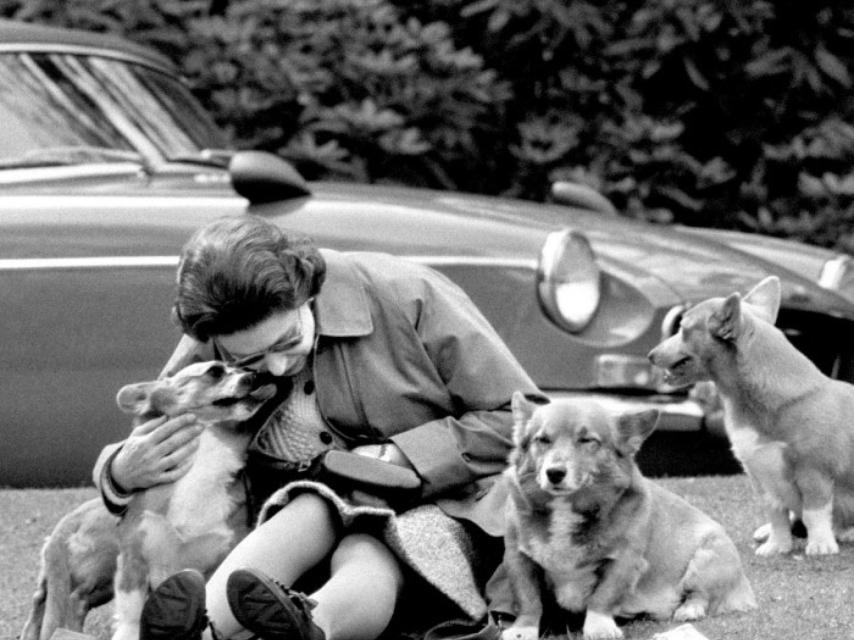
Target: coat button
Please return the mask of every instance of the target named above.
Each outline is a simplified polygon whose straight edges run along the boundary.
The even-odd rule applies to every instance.
[[[328,445],[332,443],[333,439],[332,435],[326,431],[321,431],[319,435],[320,439],[323,444]]]
[[[315,384],[314,384],[313,380],[309,380],[305,383],[304,388],[304,392],[306,395],[310,395],[314,392],[315,388]]]

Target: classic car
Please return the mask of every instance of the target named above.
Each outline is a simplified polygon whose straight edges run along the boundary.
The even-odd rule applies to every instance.
[[[156,377],[180,335],[170,319],[174,274],[181,246],[196,228],[219,216],[252,212],[315,238],[320,245],[334,249],[384,251],[434,266],[463,286],[542,389],[551,395],[594,394],[617,407],[657,406],[662,412],[661,430],[686,434],[696,442],[715,424],[700,395],[668,388],[646,358],[648,350],[673,330],[684,307],[705,297],[747,289],[769,273],[782,279],[785,297],[779,323],[794,343],[829,374],[854,380],[849,336],[854,332],[854,303],[809,277],[731,243],[680,230],[638,223],[575,206],[549,205],[459,193],[340,183],[307,182],[283,159],[258,151],[236,151],[196,101],[168,61],[146,48],[106,35],[0,21],[0,329],[0,422],[0,486],[53,486],[86,483],[98,450],[128,433],[129,421],[115,406],[115,393],[122,384]]]

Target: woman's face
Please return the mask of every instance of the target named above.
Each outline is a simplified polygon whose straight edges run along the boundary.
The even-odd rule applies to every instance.
[[[224,358],[232,365],[278,376],[288,376],[296,374],[304,368],[313,347],[315,328],[315,322],[309,301],[295,309],[276,312],[253,327],[229,335],[215,336],[214,341],[221,351]]]

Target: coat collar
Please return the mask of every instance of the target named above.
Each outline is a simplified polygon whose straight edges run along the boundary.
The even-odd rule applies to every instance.
[[[321,253],[325,259],[327,268],[326,277],[319,293],[315,298],[314,307],[318,334],[335,337],[355,337],[368,335],[373,332],[373,326],[367,292],[352,263],[347,256],[339,252],[322,248]]]

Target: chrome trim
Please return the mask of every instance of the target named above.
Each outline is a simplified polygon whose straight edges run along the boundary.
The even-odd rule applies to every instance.
[[[825,288],[833,290],[838,290],[842,282],[854,266],[850,256],[840,254],[840,255],[826,261],[822,266],[818,279],[818,284]]]
[[[538,263],[536,259],[501,257],[457,256],[404,255],[403,255],[401,257],[407,260],[432,266],[448,267],[455,266],[496,267],[501,267],[537,271]]]
[[[21,42],[0,44],[0,54],[56,54],[91,56],[114,59],[149,67],[156,70],[173,76],[176,70],[167,64],[148,57],[107,47],[100,47],[88,45],[39,42]]]
[[[229,204],[236,212],[245,200],[229,194],[221,196],[203,196],[190,198],[181,196],[153,195],[128,196],[106,195],[84,195],[80,196],[58,195],[4,195],[0,200],[0,211],[15,212],[30,210],[42,210],[53,204],[51,200],[59,201],[64,209],[75,208],[91,209],[93,207],[120,207],[124,210],[136,208],[149,208],[153,205],[165,205],[196,210],[206,205]]]
[[[100,257],[36,258],[0,259],[0,271],[10,271],[76,269],[124,268],[159,268],[168,267],[177,268],[179,256],[104,256]],[[537,265],[536,260],[531,260],[508,258],[495,258],[460,256],[435,256],[411,255],[401,257],[407,260],[431,266],[442,267],[458,266],[499,267],[536,271]]]
[[[653,409],[657,410],[660,414],[657,431],[670,431],[689,432],[698,431],[704,428],[705,420],[705,413],[703,407],[693,399],[675,399],[660,395],[646,398],[642,396],[633,396],[627,397],[609,393],[570,391],[544,390],[546,394],[551,400],[564,399],[584,399],[595,400],[601,404],[609,411],[616,413],[627,413]]]
[[[8,259],[0,259],[0,271],[37,271],[71,269],[131,268],[160,268],[167,267],[176,268],[179,260],[178,256],[114,256],[111,257],[44,258]]]
[[[34,179],[47,180],[63,178],[80,178],[98,176],[133,175],[141,172],[144,161],[141,157],[138,161],[133,160],[117,161],[106,163],[91,163],[57,167],[34,167],[0,170],[0,184],[13,184],[19,182],[31,181]]]
[[[646,356],[607,352],[598,354],[594,359],[594,384],[601,389],[629,388],[638,389],[657,390],[661,381],[661,371],[651,363]]]

